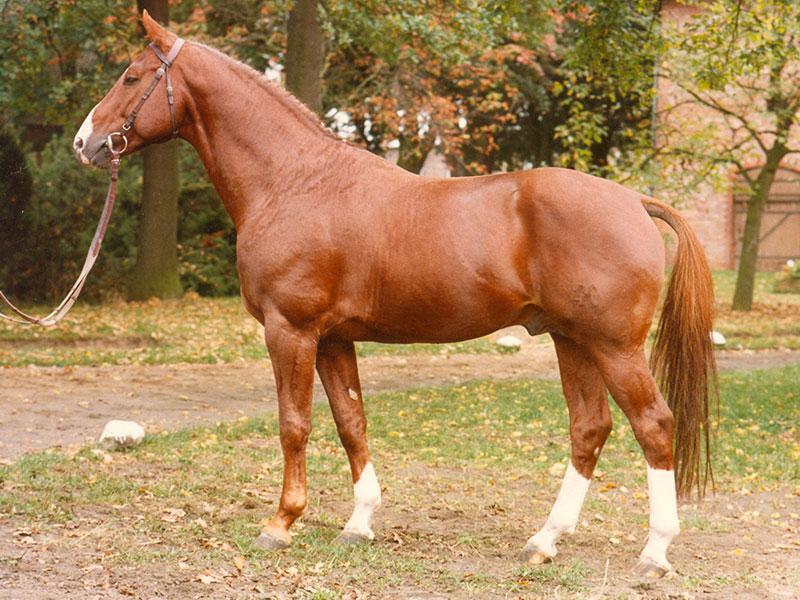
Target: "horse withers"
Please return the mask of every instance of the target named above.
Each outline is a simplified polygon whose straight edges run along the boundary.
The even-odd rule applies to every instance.
[[[367,446],[365,416],[353,342],[364,340],[392,343],[462,341],[519,323],[533,335],[548,333],[554,340],[570,420],[571,460],[553,508],[542,529],[528,540],[521,557],[530,564],[555,558],[559,536],[574,529],[600,452],[610,432],[609,391],[628,419],[646,457],[651,529],[637,568],[644,575],[661,575],[670,570],[666,549],[679,530],[676,494],[704,489],[708,470],[708,407],[716,379],[711,339],[713,295],[710,275],[700,243],[681,215],[672,208],[612,182],[570,170],[549,168],[479,177],[439,179],[416,176],[335,137],[294,97],[250,68],[202,44],[180,40],[144,13],[143,23],[152,46],[137,57],[83,123],[73,144],[81,161],[104,167],[113,151],[124,156],[175,134],[194,146],[235,225],[242,296],[247,310],[262,323],[277,385],[284,478],[278,509],[255,543],[264,548],[283,548],[291,543],[289,528],[307,507],[306,445],[311,428],[312,383],[315,369],[323,383],[352,472],[356,507],[338,539],[344,543],[373,540],[372,518],[382,495]],[[664,401],[643,352],[666,269],[663,241],[651,217],[663,219],[678,233],[678,250],[650,361],[664,388]]]

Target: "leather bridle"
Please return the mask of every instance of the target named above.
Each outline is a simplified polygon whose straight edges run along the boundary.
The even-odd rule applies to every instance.
[[[21,324],[35,324],[52,327],[64,317],[75,303],[99,254],[103,239],[109,223],[116,197],[119,165],[121,156],[128,148],[127,132],[132,129],[141,108],[151,95],[162,78],[166,79],[167,99],[172,125],[172,133],[164,138],[169,139],[178,136],[178,126],[175,112],[174,93],[169,70],[184,44],[184,39],[178,38],[165,56],[156,45],[151,43],[148,47],[152,50],[162,63],[156,72],[154,78],[126,119],[120,130],[107,135],[105,146],[111,155],[110,166],[110,175],[111,179],[102,213],[83,266],[77,280],[60,304],[45,317],[34,317],[17,308],[0,290],[0,299],[4,301],[17,317],[11,317],[0,312],[0,319]],[[115,149],[115,139],[118,135],[122,144],[121,148]]]
[[[127,134],[133,127],[140,110],[158,85],[163,77],[166,82],[167,101],[172,125],[172,134],[166,138],[175,138],[178,134],[178,128],[175,111],[174,92],[169,70],[185,42],[182,38],[178,38],[165,56],[153,42],[147,47],[152,50],[162,64],[157,70],[152,81],[130,113],[123,124],[120,131],[109,134],[106,144],[110,152],[114,153],[114,136],[119,136],[122,141],[122,148],[118,150],[118,154],[124,153],[128,145]]]

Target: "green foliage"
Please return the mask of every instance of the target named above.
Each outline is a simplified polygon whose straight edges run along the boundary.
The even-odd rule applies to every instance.
[[[15,246],[24,235],[22,220],[25,208],[29,201],[32,189],[32,182],[30,173],[25,167],[25,156],[15,137],[11,134],[0,131],[0,233],[0,255],[6,257],[12,256]],[[9,261],[5,260],[0,267],[0,280],[5,279],[3,276],[10,267]]]
[[[118,74],[122,63],[132,57],[126,52],[132,39],[136,38],[135,5],[131,2],[96,0],[61,2],[23,2],[18,0],[4,3],[0,23],[0,60],[3,66],[0,76],[0,119],[20,133],[27,127],[35,127],[40,146],[54,130],[73,127],[73,123],[79,123],[93,104],[92,99],[100,97]]]
[[[787,262],[785,269],[786,276],[791,279],[795,279],[800,280],[800,260],[792,260]]]
[[[561,78],[553,84],[554,95],[564,115],[553,133],[563,148],[557,160],[558,164],[617,178],[625,176],[627,170],[651,145],[651,119],[655,62],[660,45],[659,24],[660,1],[640,0],[633,2],[618,2],[606,0],[567,1],[564,6],[565,15],[561,40],[563,59],[559,66]]]
[[[796,124],[800,100],[800,86],[796,75],[800,62],[800,47],[796,42],[800,34],[800,5],[789,1],[740,3],[733,0],[715,0],[711,2],[687,2],[693,10],[687,20],[665,25],[663,33],[664,62],[662,73],[676,89],[676,94],[662,105],[659,137],[664,167],[677,175],[674,187],[685,190],[686,173],[695,174],[694,185],[712,178],[716,183],[728,186],[731,168],[737,170],[754,198],[761,190],[760,170],[750,167],[780,160],[787,152],[799,150],[789,145],[789,130]]]
[[[179,265],[181,278],[184,289],[194,291],[205,296],[239,295],[239,285],[236,267],[236,235],[230,218],[208,179],[202,167],[188,149],[181,154],[182,162],[181,167],[183,183],[179,200]]]
[[[718,0],[711,2],[700,2],[696,1],[686,3],[700,9],[688,22],[685,29],[674,43],[682,54],[681,59],[685,68],[683,74],[691,78],[701,90],[723,90],[726,85],[740,85],[744,82],[757,80],[774,68],[779,69],[800,58],[800,50],[795,40],[800,27],[800,8],[793,0],[777,0],[749,2],[745,7],[739,0]],[[797,82],[784,81],[785,90],[793,89]]]
[[[758,253],[762,213],[781,162],[788,154],[800,152],[800,147],[789,135],[799,122],[800,88],[797,75],[800,64],[800,6],[797,2],[760,0],[746,3],[732,0],[689,2],[688,12],[664,29],[665,55],[663,71],[673,88],[660,108],[664,116],[659,123],[659,152],[669,188],[685,191],[686,183],[714,185],[719,189],[729,187],[731,173],[736,173],[746,185],[749,196],[733,304],[735,309],[745,311],[752,309],[753,285]]]
[[[781,277],[775,279],[774,291],[778,293],[793,293],[800,294],[800,260],[789,260],[783,268],[783,273]]]

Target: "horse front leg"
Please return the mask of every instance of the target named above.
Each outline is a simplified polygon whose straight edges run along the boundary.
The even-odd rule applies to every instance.
[[[375,538],[370,524],[374,513],[381,501],[381,490],[371,461],[366,438],[366,421],[354,347],[353,342],[337,340],[324,340],[320,342],[317,359],[317,369],[328,397],[341,442],[347,454],[351,469],[355,503],[353,513],[337,539],[338,543],[349,544],[367,542]]]
[[[292,541],[288,529],[303,512],[307,504],[306,459],[306,447],[311,428],[311,414],[314,366],[318,342],[314,336],[288,327],[273,327],[266,323],[266,342],[273,367],[277,388],[279,408],[280,441],[284,459],[284,471],[282,491],[278,508],[274,516],[263,529],[254,545],[263,549],[279,549],[288,547]]]

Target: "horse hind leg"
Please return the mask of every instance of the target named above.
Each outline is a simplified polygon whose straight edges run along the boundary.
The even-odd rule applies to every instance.
[[[320,344],[317,357],[317,369],[328,397],[341,442],[346,451],[349,460],[354,488],[354,511],[337,539],[338,543],[349,544],[367,542],[375,538],[371,526],[373,515],[381,501],[381,490],[371,461],[366,438],[366,422],[353,342],[323,340]]]
[[[585,350],[569,339],[553,334],[558,359],[563,391],[568,405],[570,424],[571,458],[555,503],[543,527],[529,539],[520,558],[529,564],[539,564],[551,561],[557,554],[556,544],[564,532],[573,533],[578,521],[581,508],[600,452],[611,430],[611,419],[607,398],[608,392],[600,372]]]
[[[666,552],[671,540],[680,532],[677,504],[672,445],[674,424],[672,413],[662,397],[647,364],[643,349],[639,348],[634,353],[611,350],[595,353],[595,358],[611,394],[630,422],[635,436],[643,450],[647,464],[647,474],[650,511],[648,542],[641,553],[635,570],[638,574],[648,577],[661,577],[672,569],[666,557]]]

